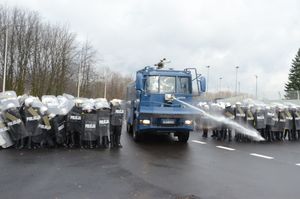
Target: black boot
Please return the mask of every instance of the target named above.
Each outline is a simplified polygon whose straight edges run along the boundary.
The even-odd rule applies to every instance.
[[[122,148],[121,141],[120,143],[121,136],[119,135],[117,136],[116,137],[116,145],[118,148]]]
[[[111,148],[115,148],[115,136],[114,135],[110,135],[110,146]]]
[[[109,147],[109,143],[108,136],[103,136],[102,139],[102,144],[103,148],[108,148]]]
[[[232,134],[230,129],[228,132],[228,141],[231,142],[232,140]]]
[[[207,131],[209,131],[207,129],[203,129],[203,133],[202,136],[203,138],[207,138],[207,133],[208,135]]]

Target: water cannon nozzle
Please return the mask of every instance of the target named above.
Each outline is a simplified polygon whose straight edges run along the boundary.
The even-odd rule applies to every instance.
[[[176,97],[172,94],[165,94],[165,101],[170,102],[172,102],[175,98]]]

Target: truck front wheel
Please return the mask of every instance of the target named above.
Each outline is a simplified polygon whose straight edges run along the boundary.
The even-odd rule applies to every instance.
[[[141,138],[140,139],[141,136],[137,130],[137,120],[134,120],[134,123],[132,129],[132,135],[135,142],[139,142]]]
[[[189,132],[185,133],[182,133],[178,134],[178,141],[184,143],[186,143],[188,141],[189,137]]]

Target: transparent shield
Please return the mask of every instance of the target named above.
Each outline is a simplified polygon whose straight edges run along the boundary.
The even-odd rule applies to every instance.
[[[110,106],[107,100],[108,99],[102,98],[98,98],[94,100],[95,104],[95,108],[98,109],[110,108]]]
[[[42,100],[43,104],[45,104],[46,105],[48,109],[48,113],[50,114],[54,114],[56,115],[60,114],[61,110],[59,108],[59,102],[56,96],[52,95],[44,95],[43,97],[42,95]]]
[[[73,100],[66,98],[68,97],[62,96],[58,96],[57,98],[59,102],[59,106],[58,107],[60,111],[59,115],[67,115],[75,105],[75,102]]]
[[[0,99],[0,108],[3,112],[4,111],[11,108],[16,108],[20,107],[20,104],[17,98],[4,98]]]

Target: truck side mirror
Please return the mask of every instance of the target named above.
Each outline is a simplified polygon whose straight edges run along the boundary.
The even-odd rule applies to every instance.
[[[140,73],[138,73],[136,77],[136,90],[138,90],[142,91],[143,89],[143,75]]]
[[[197,85],[199,85],[199,89],[200,93],[206,92],[206,78],[204,76],[200,76],[198,80],[199,84]]]

